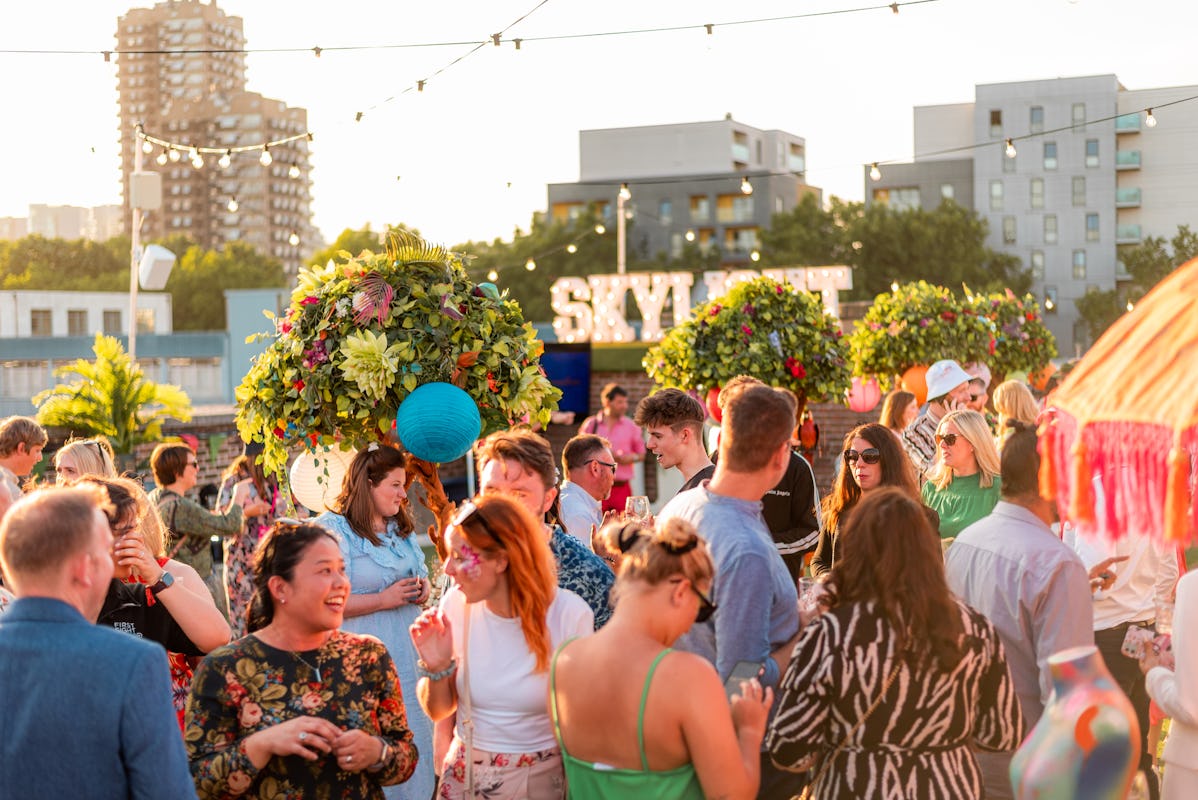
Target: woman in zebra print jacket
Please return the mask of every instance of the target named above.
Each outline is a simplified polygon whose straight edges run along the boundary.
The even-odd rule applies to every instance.
[[[766,743],[777,766],[798,771],[813,769],[814,797],[823,800],[878,798],[888,800],[965,800],[982,797],[982,782],[972,749],[1013,751],[1023,737],[1023,721],[999,637],[987,619],[953,598],[945,581],[940,542],[918,502],[897,489],[883,488],[863,499],[845,520],[838,558],[828,583],[830,609],[804,630],[779,689],[778,709]]]

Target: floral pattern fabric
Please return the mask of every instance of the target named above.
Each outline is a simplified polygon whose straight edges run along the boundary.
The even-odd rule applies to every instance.
[[[594,613],[594,627],[597,631],[609,620],[612,612],[609,595],[614,579],[614,574],[608,565],[579,540],[568,534],[559,526],[555,526],[550,542],[550,546],[557,565],[558,575],[558,586],[576,594],[584,600]]]
[[[250,635],[210,653],[197,670],[187,708],[184,738],[198,795],[203,800],[249,797],[265,800],[382,800],[382,786],[407,781],[417,761],[395,670],[387,650],[377,639],[336,631],[320,650],[297,653],[277,649]],[[359,729],[384,739],[391,746],[392,758],[379,772],[343,772],[332,755],[309,761],[298,756],[273,757],[261,770],[254,766],[246,753],[245,740],[252,734],[300,716],[317,716],[332,722],[344,730]]]
[[[227,615],[232,631],[232,639],[238,639],[246,634],[247,612],[254,591],[252,570],[253,558],[262,531],[272,525],[277,496],[277,489],[271,498],[272,510],[268,515],[246,518],[240,532],[224,541],[224,579],[227,601]],[[226,506],[231,498],[237,480],[231,476],[222,484],[219,499],[221,507]],[[257,503],[261,498],[255,485],[250,482],[248,503]]]
[[[539,800],[559,800],[566,797],[564,767],[559,748],[527,753],[497,753],[474,748],[472,753],[474,793],[470,794],[466,785],[465,743],[455,736],[450,747],[437,796],[438,800]]]

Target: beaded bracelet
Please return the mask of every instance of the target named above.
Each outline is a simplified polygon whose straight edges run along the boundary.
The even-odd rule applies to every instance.
[[[435,672],[431,671],[426,663],[421,660],[416,661],[416,668],[419,677],[427,678],[433,681],[441,680],[450,676],[457,668],[457,658],[452,658],[447,667],[440,671]]]

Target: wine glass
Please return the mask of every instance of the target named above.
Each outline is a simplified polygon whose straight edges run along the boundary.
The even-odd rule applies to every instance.
[[[648,496],[631,496],[626,500],[625,509],[626,516],[646,523],[651,517],[651,510]]]

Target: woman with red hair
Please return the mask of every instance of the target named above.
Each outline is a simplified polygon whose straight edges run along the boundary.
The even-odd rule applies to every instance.
[[[593,632],[593,612],[580,597],[557,586],[553,556],[541,528],[524,507],[502,495],[490,495],[465,503],[446,531],[447,557],[444,570],[457,584],[445,594],[438,609],[424,612],[411,627],[411,638],[420,655],[418,693],[422,707],[435,722],[457,713],[453,742],[442,766],[439,797],[448,800],[484,795],[491,799],[559,800],[565,796],[563,764],[546,705],[551,652],[567,640]]]

